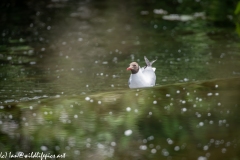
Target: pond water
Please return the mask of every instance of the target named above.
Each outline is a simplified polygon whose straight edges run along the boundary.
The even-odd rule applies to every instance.
[[[187,10],[176,2],[136,2],[132,0],[122,3],[107,1],[79,1],[53,0],[51,2],[43,1],[36,4],[32,2],[19,2],[2,4],[6,8],[1,11],[3,23],[0,27],[1,31],[0,57],[0,86],[0,151],[8,154],[22,152],[26,154],[39,152],[51,155],[65,154],[67,159],[154,159],[195,159],[199,160],[212,159],[240,159],[239,151],[240,133],[239,127],[240,65],[240,47],[239,38],[233,26],[222,27],[213,25],[209,19],[214,18],[213,12],[206,14],[202,7],[206,3],[192,2]],[[151,88],[132,90],[128,88],[128,79],[131,73],[125,70],[131,61],[137,61],[141,67],[145,65],[143,56],[151,60],[157,59],[153,66],[157,68],[156,72],[157,78],[155,87]],[[172,5],[177,5],[173,10]]]

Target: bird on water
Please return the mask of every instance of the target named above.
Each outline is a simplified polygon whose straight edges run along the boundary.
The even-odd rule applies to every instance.
[[[138,88],[151,87],[155,86],[156,78],[155,72],[156,68],[152,67],[152,65],[156,60],[151,61],[151,62],[144,56],[145,61],[146,65],[146,66],[141,68],[137,62],[133,62],[129,64],[131,65],[126,69],[131,71],[131,74],[128,82],[129,86],[129,88]]]

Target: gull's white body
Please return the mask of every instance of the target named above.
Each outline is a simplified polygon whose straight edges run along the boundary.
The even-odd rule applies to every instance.
[[[140,68],[139,66],[139,71],[135,74],[131,74],[129,80],[129,87],[132,88],[139,88],[150,87],[155,86],[156,77],[155,73],[155,69],[157,68],[152,68],[151,66],[147,66],[147,67]]]

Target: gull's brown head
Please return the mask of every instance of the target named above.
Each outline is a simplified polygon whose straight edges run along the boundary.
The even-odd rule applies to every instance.
[[[126,69],[129,70],[131,70],[132,74],[136,74],[139,70],[139,66],[137,62],[132,62],[131,64],[130,62],[130,66]]]

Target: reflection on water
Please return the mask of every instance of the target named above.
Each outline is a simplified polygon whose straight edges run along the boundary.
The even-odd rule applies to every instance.
[[[240,104],[239,99],[239,78],[240,73],[239,52],[239,38],[234,34],[234,29],[214,27],[208,24],[211,17],[200,7],[196,10],[189,9],[185,11],[180,4],[174,11],[171,3],[163,2],[141,4],[130,5],[131,1],[121,4],[108,1],[101,2],[89,1],[54,1],[48,2],[42,1],[38,4],[16,2],[16,6],[6,3],[1,18],[7,25],[0,25],[1,33],[0,56],[0,87],[0,148],[1,152],[41,152],[55,154],[61,154],[66,153],[68,159],[160,159],[218,159],[239,159],[239,127],[238,108]],[[127,83],[130,74],[125,69],[131,61],[137,61],[140,65],[144,66],[143,56],[153,59],[158,59],[154,64],[157,76],[156,87],[138,90],[130,90]],[[12,15],[11,9],[19,14]],[[191,4],[194,8],[198,2]],[[219,22],[224,19],[214,19]]]
[[[157,159],[166,157],[172,159],[235,159],[239,158],[238,152],[239,148],[239,136],[240,132],[238,128],[240,120],[238,115],[240,102],[239,99],[240,78],[233,79],[225,79],[209,81],[199,83],[177,84],[138,90],[133,90],[122,92],[109,92],[85,96],[79,96],[45,99],[15,104],[11,103],[1,106],[1,130],[2,138],[1,147],[3,152],[8,151],[37,152],[41,151],[46,153],[57,154],[61,154],[65,153],[69,159]]]

